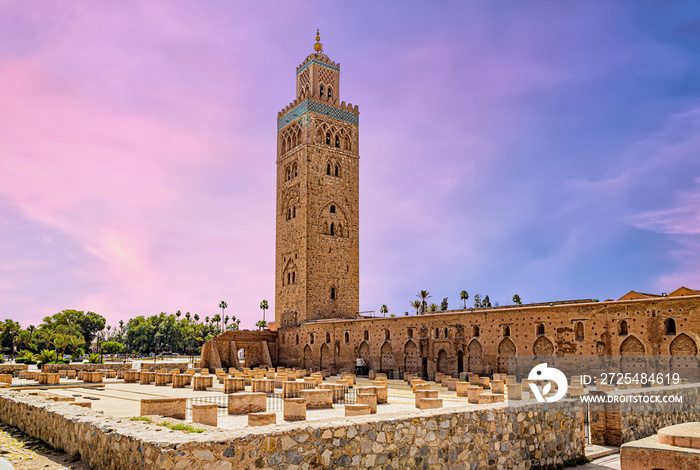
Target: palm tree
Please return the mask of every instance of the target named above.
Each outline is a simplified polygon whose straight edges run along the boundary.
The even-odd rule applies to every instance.
[[[177,310],[175,314],[178,319],[181,315],[182,314],[180,310]]]
[[[421,299],[421,313],[425,313],[425,311],[427,304],[426,299],[431,297],[429,291],[425,290],[421,290],[418,294],[417,297]]]
[[[466,300],[468,300],[469,296],[468,292],[466,290],[462,290],[460,294],[460,299],[464,301],[464,309],[466,309]]]
[[[30,335],[29,339],[31,343],[33,333],[36,331],[36,327],[34,325],[30,325],[27,329]]]
[[[409,302],[412,307],[416,309],[416,313],[418,316],[419,312],[419,308],[420,309],[422,304],[421,301],[417,300],[415,301]]]
[[[431,303],[428,307],[428,311],[432,313],[438,311],[439,307],[437,304],[433,303]]]
[[[198,322],[200,318],[198,314],[195,314],[194,317],[195,322]]]
[[[185,317],[188,321],[190,320],[191,316],[190,312],[188,312],[190,311],[186,312]]]
[[[212,319],[212,324],[216,324],[216,328],[220,328],[221,324],[221,315],[217,313],[217,314],[214,315]]]
[[[256,322],[256,326],[260,327],[258,328],[261,329],[266,328],[267,326],[267,322],[264,320],[258,320],[260,321]]]
[[[388,308],[386,304],[383,304],[380,308],[380,313],[382,313],[385,317],[388,312]]]
[[[230,319],[228,315],[226,317],[225,315],[224,322],[224,330],[225,330],[228,324]]]
[[[268,301],[266,300],[262,300],[260,304],[260,308],[263,310],[263,321],[265,324],[266,327],[267,325],[267,324],[265,320],[265,313],[268,308],[269,308]]]
[[[209,325],[210,321],[210,317],[208,316],[206,316],[205,319],[205,324]]]
[[[223,309],[222,310],[222,316],[219,318],[223,318],[223,317],[225,314],[225,309],[229,307],[228,306],[227,302],[222,300],[219,304],[219,308]],[[222,325],[222,329],[223,331],[223,327]]]

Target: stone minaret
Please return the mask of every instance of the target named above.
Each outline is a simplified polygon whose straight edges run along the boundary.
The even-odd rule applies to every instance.
[[[340,101],[339,84],[340,66],[324,55],[318,31],[314,50],[296,70],[296,99],[277,114],[277,200],[276,223],[275,319],[278,327],[292,326],[305,321],[332,318],[354,318],[359,310],[359,170],[358,107]]]

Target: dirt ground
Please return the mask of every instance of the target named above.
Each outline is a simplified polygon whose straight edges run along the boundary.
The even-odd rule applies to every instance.
[[[40,441],[22,433],[17,429],[0,423],[0,459],[4,459],[12,465],[16,470],[31,470],[44,469],[55,470],[62,469],[87,470],[91,468],[80,460],[72,457],[62,452],[52,449]],[[4,468],[0,460],[0,469]]]

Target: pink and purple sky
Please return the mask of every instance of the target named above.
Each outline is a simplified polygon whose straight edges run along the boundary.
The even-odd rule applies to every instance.
[[[661,293],[683,285],[700,289],[700,5],[696,2],[570,1],[379,2],[73,1],[0,0],[0,317],[18,320],[25,327],[65,308],[96,311],[114,325],[121,319],[178,310],[213,316],[221,299],[248,329],[260,318],[259,301],[268,298],[274,311],[276,113],[294,99],[295,69],[312,50],[316,28],[320,28],[326,54],[341,65],[341,99],[360,105],[360,310],[377,310],[385,302],[391,313],[403,314],[420,289],[430,290],[434,303],[448,296],[451,308],[458,307],[460,290],[489,295],[492,303],[509,304],[515,292],[526,302],[584,298],[618,298],[631,289]]]

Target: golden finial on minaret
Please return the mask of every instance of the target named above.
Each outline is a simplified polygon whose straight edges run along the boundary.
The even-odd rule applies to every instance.
[[[317,29],[316,42],[314,45],[314,50],[317,52],[322,52],[322,45],[320,42],[320,34],[319,29]]]

